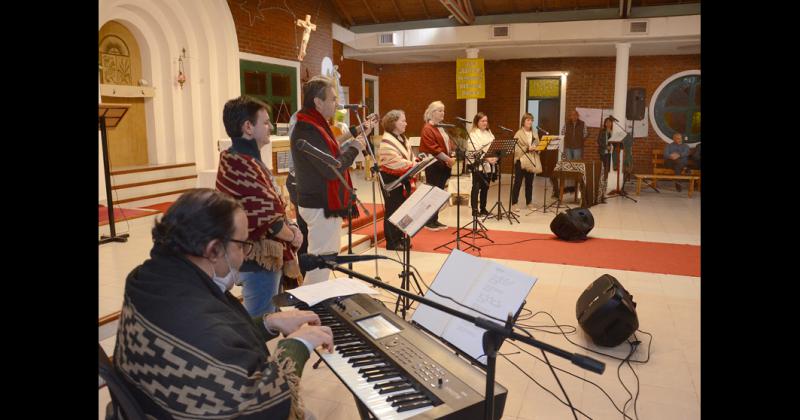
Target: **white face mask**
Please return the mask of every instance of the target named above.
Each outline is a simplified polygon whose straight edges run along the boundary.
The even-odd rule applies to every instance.
[[[232,288],[234,284],[238,282],[239,278],[239,270],[235,269],[231,266],[227,256],[227,251],[224,255],[225,260],[229,267],[229,272],[226,276],[222,277],[217,276],[214,269],[212,264],[212,273],[214,273],[211,280],[220,287],[222,292],[228,291]]]

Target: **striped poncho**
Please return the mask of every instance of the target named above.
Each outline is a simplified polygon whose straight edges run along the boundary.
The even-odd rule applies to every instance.
[[[284,201],[273,183],[269,169],[259,160],[246,154],[237,152],[234,148],[221,152],[216,183],[217,190],[227,193],[240,201],[244,208],[248,219],[248,239],[256,244],[252,258],[261,266],[270,271],[282,270],[284,275],[301,282],[301,275],[295,255],[296,249],[292,248],[291,243],[280,239],[270,234],[277,223],[279,228],[286,220]]]

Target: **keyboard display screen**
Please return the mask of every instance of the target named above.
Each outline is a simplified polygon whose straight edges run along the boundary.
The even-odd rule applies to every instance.
[[[378,315],[358,321],[355,323],[370,335],[374,339],[380,339],[389,335],[400,332],[400,329],[398,328],[381,315]]]

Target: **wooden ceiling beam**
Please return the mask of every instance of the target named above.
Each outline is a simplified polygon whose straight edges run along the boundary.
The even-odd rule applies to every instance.
[[[483,0],[475,0],[477,1],[476,5],[479,13],[483,16],[487,15],[487,13],[485,5],[483,2]]]
[[[369,6],[366,0],[362,0],[362,2],[370,15],[373,19],[375,24],[380,23],[380,22],[375,15]]]
[[[430,19],[431,17],[425,1],[426,0],[421,0],[422,7],[426,16],[427,19]]]
[[[405,19],[402,14],[395,0],[391,0],[394,7],[398,16],[398,18],[402,21],[406,20]]]
[[[347,10],[341,6],[340,0],[334,0],[334,5],[339,15],[343,17],[349,22],[350,26],[354,26],[355,22],[354,21],[346,11]]]
[[[466,12],[467,16],[470,20],[470,21],[474,21],[475,19],[475,15],[472,7],[471,0],[462,0],[461,2],[463,6],[463,10]]]
[[[460,23],[464,25],[468,25],[474,22],[474,16],[470,17],[464,9],[462,5],[456,0],[440,0],[440,2],[456,19]]]

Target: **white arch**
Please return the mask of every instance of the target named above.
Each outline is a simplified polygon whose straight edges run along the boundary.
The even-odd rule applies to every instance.
[[[232,15],[226,0],[207,0],[201,3],[194,0],[100,0],[98,29],[111,20],[120,21],[130,30],[139,44],[142,57],[142,73],[144,78],[150,81],[156,92],[154,98],[145,100],[148,142],[148,157],[151,164],[195,161],[198,170],[212,169],[216,168],[217,140],[226,137],[221,119],[221,111],[225,101],[240,94],[239,77],[238,42]],[[188,78],[182,89],[177,83],[178,58],[185,47],[188,59],[184,60],[184,70]]]

